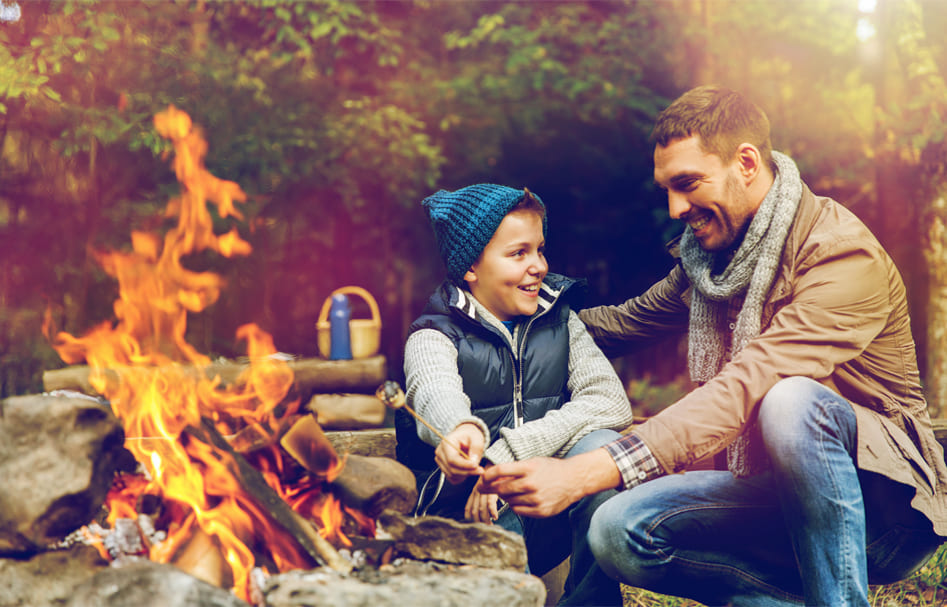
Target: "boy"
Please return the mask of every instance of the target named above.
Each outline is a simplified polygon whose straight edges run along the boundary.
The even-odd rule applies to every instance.
[[[528,191],[491,184],[477,184],[452,192],[442,190],[424,200],[449,277],[432,295],[421,317],[412,324],[405,351],[406,397],[417,413],[448,437],[444,443],[430,430],[402,416],[398,421],[398,457],[424,481],[419,500],[419,512],[497,524],[524,535],[532,574],[543,575],[572,553],[572,569],[565,588],[565,601],[577,604],[620,603],[618,584],[602,575],[587,548],[584,530],[595,507],[614,492],[603,492],[550,519],[529,519],[504,508],[495,495],[479,493],[479,476],[487,466],[539,456],[567,457],[605,445],[632,422],[632,412],[621,382],[569,304],[580,292],[578,282],[549,272],[544,254],[546,217],[542,199]]]

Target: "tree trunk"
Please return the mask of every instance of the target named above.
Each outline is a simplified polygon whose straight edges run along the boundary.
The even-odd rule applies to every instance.
[[[917,231],[924,246],[924,257],[927,266],[926,337],[926,363],[922,374],[931,417],[943,416],[947,402],[947,295],[947,201],[947,174],[943,161],[947,156],[942,142],[944,129],[939,117],[946,111],[947,87],[924,31],[922,9],[916,1],[899,2],[891,20],[892,36],[905,78],[905,95],[911,99],[911,108],[898,118],[902,124],[909,118],[914,132],[900,135],[911,140],[911,152],[920,151],[919,172],[921,177],[916,193],[920,201],[919,224],[926,227]],[[920,144],[913,142],[923,136]]]
[[[928,270],[928,284],[927,331],[925,389],[932,417],[942,417],[947,399],[947,228],[947,204],[941,195],[930,204],[926,247],[924,251]]]

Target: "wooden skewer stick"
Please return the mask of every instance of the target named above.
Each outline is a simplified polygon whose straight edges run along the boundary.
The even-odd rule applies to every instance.
[[[453,441],[447,438],[440,432],[425,420],[408,405],[403,391],[396,381],[388,380],[376,390],[376,395],[388,408],[397,409],[403,408],[429,429],[444,442],[452,447],[465,458],[470,460],[471,456],[465,452]]]

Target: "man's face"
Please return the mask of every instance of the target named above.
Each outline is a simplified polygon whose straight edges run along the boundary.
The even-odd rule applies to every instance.
[[[700,150],[699,136],[692,136],[685,139],[677,139],[664,146],[657,145],[654,152],[654,181],[668,193],[669,214],[672,218],[682,220],[690,226],[701,247],[708,251],[717,251],[726,249],[741,239],[759,204],[752,204],[747,193],[747,183],[742,177],[739,156],[726,164],[717,156]]]

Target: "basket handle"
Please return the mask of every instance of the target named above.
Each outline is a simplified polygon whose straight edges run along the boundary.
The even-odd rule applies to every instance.
[[[317,321],[321,323],[327,321],[332,297],[338,294],[350,294],[357,295],[363,298],[368,304],[372,315],[372,319],[380,324],[380,315],[376,300],[366,289],[356,286],[345,286],[334,290],[324,302],[319,315]]]

